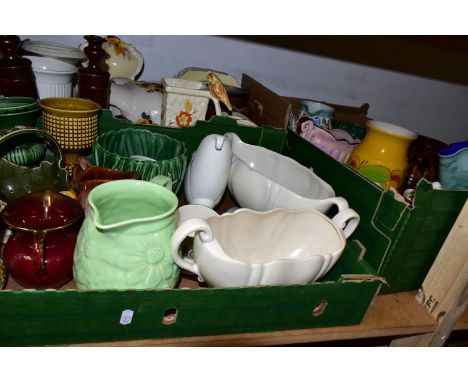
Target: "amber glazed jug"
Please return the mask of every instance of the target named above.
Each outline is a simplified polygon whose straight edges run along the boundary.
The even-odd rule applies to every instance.
[[[13,232],[5,245],[3,254],[6,267],[10,276],[14,278],[18,283],[27,288],[58,288],[73,278],[73,253],[79,228],[83,214],[83,209],[77,201],[65,195],[49,190],[41,190],[14,200],[3,209],[1,216],[4,222]]]

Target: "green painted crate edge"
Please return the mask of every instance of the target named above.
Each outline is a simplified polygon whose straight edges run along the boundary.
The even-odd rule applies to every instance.
[[[361,256],[362,244],[349,240],[341,258],[322,282],[304,285],[246,288],[215,289],[211,288],[185,290],[181,289],[158,291],[0,291],[0,346],[29,346],[167,338],[207,335],[226,334],[352,325],[360,323],[381,286],[381,279],[375,277],[375,271]],[[238,127],[222,119],[212,123],[202,123],[191,129],[173,129],[156,126],[135,125],[112,118],[109,111],[104,110],[100,119],[100,132],[115,128],[136,127],[181,137],[189,143],[188,148],[191,154],[206,134],[234,131],[247,143],[258,144],[278,152],[282,152],[286,135],[286,131],[267,127],[257,129]],[[162,320],[165,311],[174,308],[179,311],[175,325],[163,325]],[[124,309],[134,310],[134,318],[130,325],[120,325],[119,320]],[[328,303],[322,314],[314,316],[314,308],[324,300]]]
[[[352,237],[362,242],[366,248],[365,258],[369,263],[388,284],[381,289],[382,294],[413,290],[419,288],[444,242],[468,196],[468,191],[434,190],[431,184],[423,180],[419,183],[415,193],[414,206],[410,208],[406,203],[396,199],[392,191],[384,191],[349,166],[341,164],[293,132],[288,131],[284,147],[283,153],[308,167],[312,167],[317,174],[334,188],[337,195],[345,197],[351,207],[357,211],[361,218],[360,224]]]
[[[322,282],[304,285],[233,288],[220,289],[214,288],[180,289],[164,290],[112,291],[42,290],[0,291],[0,346],[33,346],[149,339],[173,338],[208,335],[228,334],[350,325],[359,324],[380,287],[380,280],[372,277],[374,271],[365,260],[359,260],[360,246],[350,242],[350,247],[336,265],[329,277]],[[175,309],[178,317],[173,325],[162,323],[165,313]],[[119,323],[124,309],[133,311],[132,321],[126,325]],[[326,305],[321,314],[316,314],[315,308],[325,301]],[[360,281],[349,275],[360,276]]]

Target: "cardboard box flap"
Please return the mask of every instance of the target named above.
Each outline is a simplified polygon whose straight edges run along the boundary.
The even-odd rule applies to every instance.
[[[250,119],[258,125],[261,126],[265,125],[286,130],[291,107],[291,106],[287,100],[267,88],[246,74],[242,75],[241,87],[249,92],[248,107]]]

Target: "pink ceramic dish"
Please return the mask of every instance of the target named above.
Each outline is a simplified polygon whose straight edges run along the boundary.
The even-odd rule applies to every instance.
[[[312,121],[306,121],[301,126],[300,136],[302,137],[332,157],[340,162],[346,162],[355,148],[362,142],[358,139],[355,139],[346,131],[342,129],[334,129],[327,131],[314,125]]]

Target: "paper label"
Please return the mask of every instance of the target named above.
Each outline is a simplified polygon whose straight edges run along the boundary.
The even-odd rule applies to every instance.
[[[134,311],[127,309],[128,310],[123,310],[120,319],[120,324],[125,325],[127,325],[131,323],[133,317]]]

